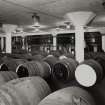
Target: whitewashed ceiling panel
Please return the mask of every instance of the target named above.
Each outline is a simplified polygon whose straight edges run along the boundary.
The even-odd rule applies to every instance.
[[[102,2],[105,0],[0,0],[0,21],[2,17],[3,20],[5,20],[0,22],[2,22],[16,24],[32,24],[32,19],[31,17],[33,12],[34,12],[38,13],[41,19],[41,23],[44,24],[52,24],[56,22],[57,21],[61,21],[66,13],[68,12],[84,10],[89,11],[93,11],[98,14],[99,13],[104,12],[105,10],[102,4]]]

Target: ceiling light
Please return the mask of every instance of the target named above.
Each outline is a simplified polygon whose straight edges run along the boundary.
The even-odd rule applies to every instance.
[[[32,17],[33,21],[33,25],[35,26],[39,26],[40,18],[37,14],[38,13],[33,13]]]

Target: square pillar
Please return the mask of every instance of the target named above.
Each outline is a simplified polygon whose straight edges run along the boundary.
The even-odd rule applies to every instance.
[[[22,40],[22,48],[24,51],[26,46],[25,45],[25,37],[23,35]]]
[[[77,56],[75,56],[77,61],[80,62],[84,61],[84,28],[81,26],[77,26],[79,27],[75,27],[75,55]]]
[[[12,51],[12,45],[11,47],[12,43],[11,41],[12,41],[11,33],[7,33],[6,38],[6,53],[11,53]]]
[[[6,35],[6,53],[12,53],[12,41],[11,43],[12,39],[12,33],[15,29],[16,31],[17,26],[16,25],[8,24],[3,24],[3,30],[5,31]]]
[[[73,23],[75,27],[75,54],[76,52],[75,56],[76,54],[76,59],[79,63],[80,62],[84,61],[84,26],[85,26],[96,16],[93,12],[89,11],[75,11],[77,12],[72,12],[68,13],[65,15],[66,19],[67,19]]]
[[[55,33],[53,33],[53,50],[56,51],[57,49],[57,34]]]

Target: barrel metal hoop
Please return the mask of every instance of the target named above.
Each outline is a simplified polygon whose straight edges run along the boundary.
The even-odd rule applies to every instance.
[[[20,66],[23,66],[23,64],[19,64],[16,69],[16,73],[17,73]]]
[[[4,63],[0,64],[0,70],[1,68]]]
[[[51,66],[46,62],[43,62],[48,66],[49,70],[50,75],[52,72]]]

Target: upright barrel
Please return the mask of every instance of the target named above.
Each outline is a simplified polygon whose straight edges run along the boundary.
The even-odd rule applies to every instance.
[[[68,87],[57,91],[49,95],[42,100],[38,105],[96,105],[93,98],[88,92],[81,88],[77,87],[73,87],[75,86],[71,87]]]
[[[26,78],[22,78],[11,81],[4,85],[0,88],[0,101],[2,104],[0,105],[36,105],[45,97],[51,92],[49,86],[47,84],[42,78],[38,77],[28,77]]]
[[[19,77],[23,77],[32,76],[40,76],[46,78],[50,75],[51,68],[50,68],[49,64],[43,61],[29,61],[31,62],[27,62],[23,64],[21,64],[18,66],[16,71]]]
[[[77,61],[71,58],[66,58],[68,59],[62,59],[57,62],[54,66],[52,74],[54,78],[58,80],[59,81],[63,82],[67,82],[73,80],[75,76],[75,74],[74,76],[76,68],[78,64],[78,62]]]

